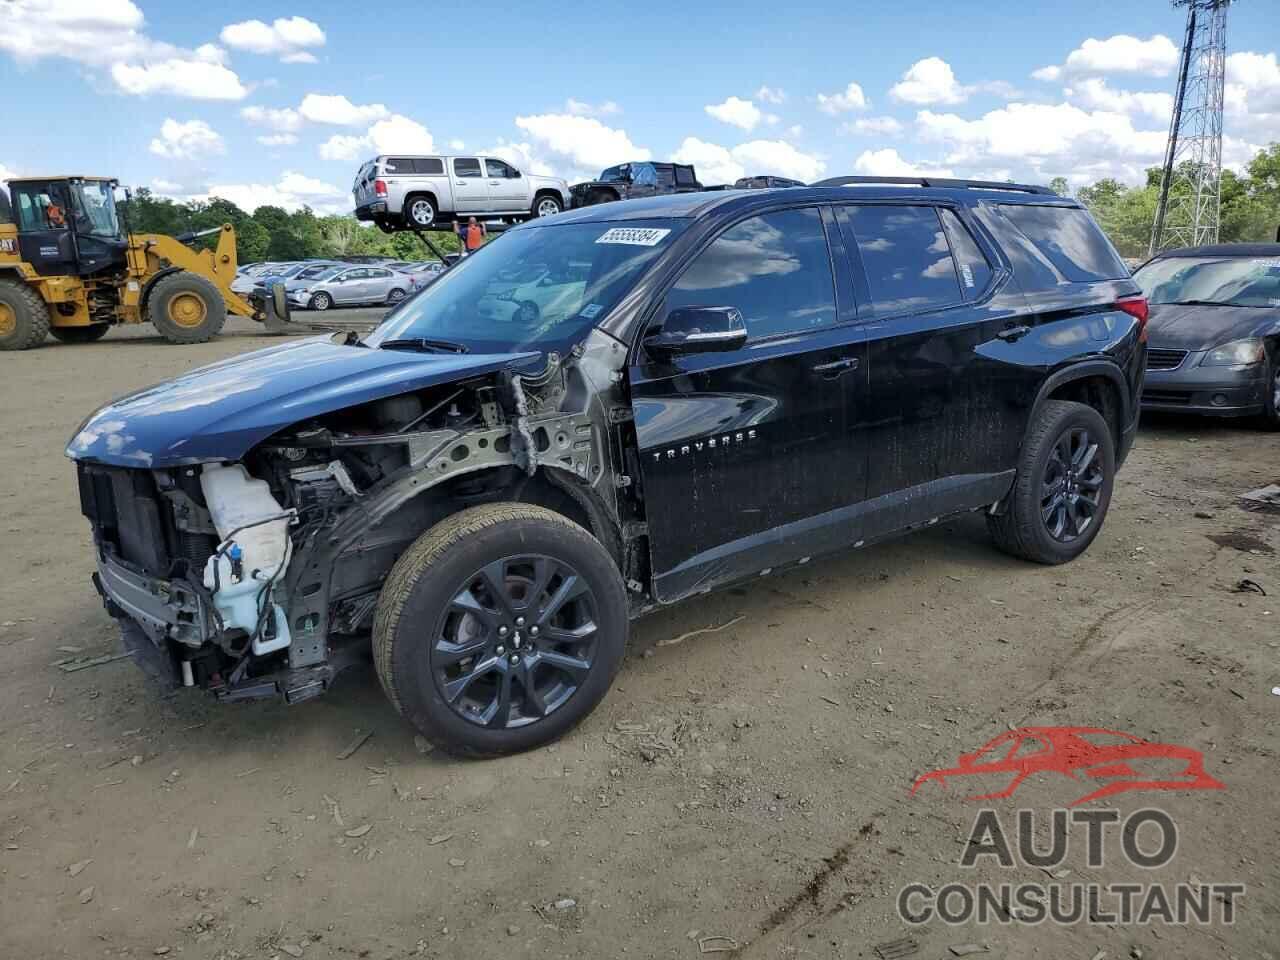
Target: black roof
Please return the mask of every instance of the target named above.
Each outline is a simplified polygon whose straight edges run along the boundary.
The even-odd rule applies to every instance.
[[[1176,257],[1280,257],[1280,243],[1221,243],[1172,249],[1159,252],[1151,259],[1158,259]]]
[[[1031,204],[1079,207],[1079,202],[1048,192],[1032,191],[1009,184],[989,185],[971,181],[933,181],[939,185],[921,186],[918,179],[901,185],[877,179],[874,183],[863,183],[847,186],[820,186],[741,190],[737,189],[676,193],[600,204],[574,209],[547,219],[537,218],[516,229],[547,223],[552,224],[640,220],[655,218],[696,218],[710,212],[752,207],[769,203],[774,198],[795,202],[829,203],[856,200],[940,199],[962,204],[978,200],[1006,204]]]

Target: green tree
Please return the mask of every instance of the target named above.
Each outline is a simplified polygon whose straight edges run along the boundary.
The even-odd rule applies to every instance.
[[[1070,187],[1066,177],[1058,176],[1051,179],[1048,185],[1049,189],[1058,195],[1064,197],[1070,196]]]

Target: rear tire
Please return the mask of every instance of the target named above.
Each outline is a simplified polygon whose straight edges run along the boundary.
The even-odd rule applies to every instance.
[[[412,229],[425,229],[431,227],[437,219],[437,210],[434,201],[429,197],[421,195],[415,195],[407,199],[402,212],[406,224]]]
[[[110,328],[110,324],[101,323],[88,326],[60,327],[55,326],[50,328],[50,334],[58,341],[71,344],[80,344],[92,342],[102,339]]]
[[[606,693],[622,661],[628,630],[625,588],[616,565],[604,547],[581,526],[545,508],[522,503],[495,503],[467,509],[433,526],[402,554],[381,589],[373,629],[373,651],[378,675],[391,702],[426,738],[452,754],[471,757],[494,756],[532,749],[563,736],[592,711]]]
[[[388,294],[386,303],[392,305],[398,304],[404,300],[406,296],[406,291],[398,288],[393,288]]]
[[[1057,564],[1068,562],[1083,553],[1101,529],[1110,502],[1115,472],[1115,450],[1110,428],[1096,409],[1076,402],[1049,400],[1038,407],[1024,440],[1014,483],[1003,515],[986,517],[996,545],[1006,553],[1038,563]]]
[[[224,326],[226,318],[226,306],[217,288],[208,280],[194,273],[181,271],[161,278],[155,283],[148,298],[148,319],[168,342],[176,344],[192,344],[206,342],[218,334]]]
[[[0,283],[0,351],[12,351],[29,349],[38,345],[44,341],[50,330],[50,313],[47,305],[34,288],[19,280],[2,279]]]

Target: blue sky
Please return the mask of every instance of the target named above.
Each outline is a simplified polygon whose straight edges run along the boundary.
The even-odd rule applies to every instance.
[[[167,0],[0,0],[0,82],[7,116],[0,146],[0,174],[68,171],[110,175],[180,198],[222,195],[250,209],[260,203],[309,204],[322,212],[350,209],[348,186],[360,161],[377,152],[492,151],[525,169],[578,179],[630,158],[680,159],[696,163],[704,183],[771,172],[807,179],[842,173],[938,173],[1045,181],[1060,174],[1077,186],[1108,175],[1136,181],[1162,154],[1183,14],[1159,1],[1060,4],[990,2],[983,5],[743,2],[697,8],[655,0],[645,4],[522,5],[504,10],[480,4],[221,3],[199,7]],[[1225,161],[1238,166],[1259,146],[1280,138],[1280,23],[1271,0],[1245,0],[1230,10]]]

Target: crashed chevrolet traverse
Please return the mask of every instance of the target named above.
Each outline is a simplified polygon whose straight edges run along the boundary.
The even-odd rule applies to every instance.
[[[718,587],[796,568],[840,548],[860,548],[965,511],[982,511],[1000,548],[1042,564],[1067,562],[1085,550],[1104,524],[1115,474],[1133,439],[1144,367],[1146,302],[1112,248],[1080,205],[1039,188],[954,181],[875,184],[845,178],[809,188],[675,195],[588,208],[534,221],[505,233],[390,315],[373,334],[310,338],[226,360],[117,400],[90,416],[70,441],[84,513],[93,526],[97,588],[135,660],[167,684],[204,687],[224,702],[274,696],[294,704],[325,693],[342,667],[370,656],[390,701],[421,733],[458,755],[491,755],[527,749],[565,734],[603,698],[622,660],[631,617]]]

